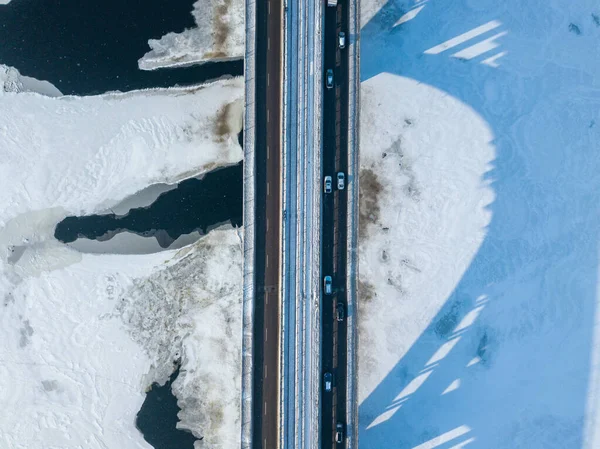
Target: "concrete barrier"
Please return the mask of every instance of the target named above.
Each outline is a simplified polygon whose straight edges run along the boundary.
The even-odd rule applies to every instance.
[[[346,410],[347,436],[346,449],[358,449],[358,404],[357,391],[358,365],[358,309],[357,286],[359,272],[358,267],[359,189],[359,158],[360,90],[360,4],[359,0],[349,0],[349,27],[348,32],[350,40],[348,49],[349,53],[349,87],[348,154],[348,169],[349,189],[347,214],[348,236],[347,247],[347,293],[348,309],[347,332],[348,340]]]
[[[255,135],[255,48],[256,44],[255,33],[255,0],[245,0],[245,35],[246,43],[244,59],[245,99],[244,124],[244,193],[243,216],[244,223],[243,268],[243,299],[242,322],[242,374],[241,397],[241,449],[250,449],[252,445],[253,375],[253,326],[255,293],[254,272],[255,256],[254,252],[255,182],[255,175],[254,171],[255,163],[254,155]]]

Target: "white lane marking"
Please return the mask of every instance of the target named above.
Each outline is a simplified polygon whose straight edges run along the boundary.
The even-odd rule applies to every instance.
[[[267,145],[267,160],[269,160],[270,156],[270,149],[268,143]]]
[[[268,376],[268,364],[267,366],[265,363],[264,368],[265,376],[264,374],[265,380]]]
[[[264,405],[264,414],[266,417],[267,413],[267,403],[265,400]],[[266,440],[265,438],[265,442],[266,444]]]
[[[267,195],[270,195],[270,182],[267,182]]]
[[[266,256],[266,267],[270,266],[269,265],[269,259],[267,254]]]
[[[270,16],[271,10],[271,4],[269,1],[268,6],[268,13]]]
[[[271,111],[267,110],[267,123],[269,123],[270,119],[270,112]]]
[[[271,85],[270,84],[270,76],[268,72],[267,74],[267,86]]]
[[[270,38],[271,37],[268,37],[268,50],[272,49],[271,48],[270,41],[271,43]]]
[[[267,217],[266,222],[266,230],[268,233],[269,227],[269,220]]]
[[[268,340],[268,328],[265,328],[265,342],[269,341]]]

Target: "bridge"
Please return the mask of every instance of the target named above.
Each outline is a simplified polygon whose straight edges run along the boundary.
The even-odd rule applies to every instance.
[[[334,7],[317,0],[268,0],[261,2],[246,0],[245,102],[244,129],[244,265],[241,447],[245,449],[284,449],[357,448],[356,355],[357,330],[356,313],[358,202],[359,22],[357,1],[342,0]],[[346,183],[345,188],[323,193],[323,178],[344,172]],[[323,276],[332,276],[332,295],[323,294]],[[331,373],[333,384],[330,391],[324,389],[324,373]],[[325,72],[333,70],[333,87],[326,87]],[[344,49],[339,42],[339,32],[346,33]],[[338,322],[336,308],[342,308],[344,317]]]

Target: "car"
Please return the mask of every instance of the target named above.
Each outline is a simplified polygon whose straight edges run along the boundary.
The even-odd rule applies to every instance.
[[[344,427],[342,423],[337,423],[336,428],[335,438],[335,442],[338,444],[340,444],[343,442],[344,438]]]
[[[329,89],[333,88],[334,80],[333,70],[332,69],[328,69],[326,73],[326,87]]]
[[[324,277],[324,293],[327,295],[331,295],[332,293],[332,277],[328,275]]]
[[[324,385],[325,391],[329,392],[332,391],[333,381],[333,377],[331,373],[327,372],[324,375]]]
[[[340,190],[344,190],[345,186],[345,174],[342,172],[338,172],[337,175],[337,189]]]
[[[345,33],[343,32],[339,32],[338,37],[338,44],[340,49],[344,49],[345,47]]]
[[[332,177],[330,176],[325,176],[324,179],[324,191],[326,194],[332,192]]]
[[[337,321],[343,321],[345,315],[344,304],[340,302],[338,302],[336,308],[336,317]]]

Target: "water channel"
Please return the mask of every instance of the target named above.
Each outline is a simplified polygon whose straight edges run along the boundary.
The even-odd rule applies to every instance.
[[[218,225],[229,223],[233,226],[242,226],[243,193],[242,174],[243,168],[241,162],[235,165],[209,172],[200,179],[194,178],[183,181],[174,189],[161,194],[150,206],[133,209],[121,216],[112,213],[103,215],[94,215],[78,217],[67,217],[55,227],[55,237],[63,243],[70,243],[81,237],[89,239],[108,240],[118,233],[128,231],[145,237],[154,236],[162,248],[167,248],[180,236],[197,231],[202,235]]]

